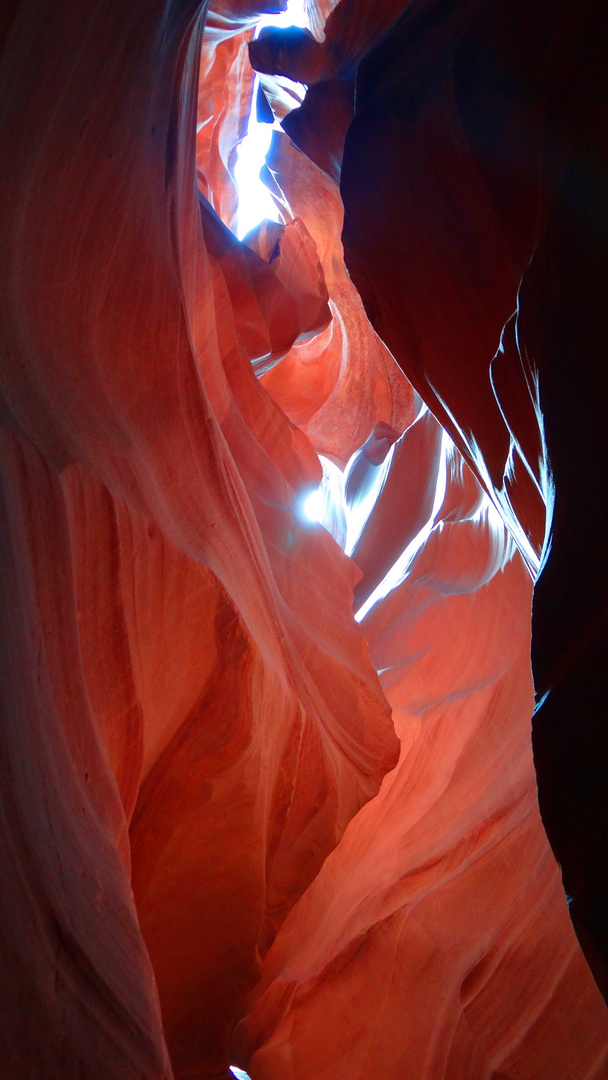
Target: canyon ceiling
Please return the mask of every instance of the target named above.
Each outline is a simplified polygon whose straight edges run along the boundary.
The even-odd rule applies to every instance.
[[[0,1077],[10,1080],[230,1080],[229,1064],[264,1080],[608,1080],[608,667],[606,517],[608,375],[608,16],[597,0],[306,0],[309,29],[254,31],[274,0],[221,0],[208,10],[195,0],[12,0],[0,16],[2,154],[0,252],[0,553],[2,640],[0,682]],[[263,175],[282,216],[237,239],[236,150],[246,131],[254,89],[258,115],[275,128]],[[302,498],[320,484],[328,499],[323,528],[302,515]]]

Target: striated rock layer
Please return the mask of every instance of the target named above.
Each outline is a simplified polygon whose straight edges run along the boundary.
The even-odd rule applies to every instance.
[[[532,581],[497,517],[468,503],[457,469],[425,548],[412,561],[407,578],[370,612],[363,624],[390,703],[401,744],[400,764],[385,780],[379,796],[360,812],[310,888],[288,918],[264,964],[261,983],[235,1038],[235,1048],[255,1078],[347,1078],[353,1075],[430,1078],[604,1078],[608,1071],[605,1009],[570,925],[556,866],[540,821],[530,747],[532,696],[528,642]],[[449,509],[460,500],[458,521]]]
[[[499,508],[534,572],[547,559],[535,593],[532,642],[535,689],[540,707],[533,731],[543,817],[562,868],[575,922],[604,992],[608,994],[607,748],[602,705],[607,689],[603,653],[607,600],[604,566],[606,456],[598,436],[607,390],[603,356],[608,338],[604,297],[608,279],[606,232],[608,97],[605,77],[606,21],[600,5],[495,3],[430,1],[412,4],[358,71],[356,92],[357,116],[346,137],[341,184],[346,211],[344,239],[347,262],[374,325],[416,387],[455,440]]]
[[[600,513],[592,499],[594,438],[605,396],[594,358],[604,341],[597,311],[606,251],[597,224],[602,210],[601,34],[591,47],[592,10],[561,9],[546,57],[537,46],[556,10],[469,0],[370,5],[364,0],[309,5],[311,29],[280,55],[281,69],[315,85],[273,141],[265,173],[283,223],[265,223],[242,244],[232,235],[238,199],[231,174],[254,87],[247,51],[259,10],[251,3],[226,3],[207,13],[197,0],[23,3],[8,8],[1,28],[0,111],[6,163],[1,182],[0,527],[1,531],[0,836],[1,1075],[9,1080],[228,1080],[231,1061],[259,1080],[413,1076],[433,1080],[601,1080],[608,1075],[608,1023],[602,1000],[572,930],[560,877],[539,817],[530,735],[533,689],[529,660],[532,577],[549,533],[555,476],[555,545],[534,601],[533,651],[537,692],[557,686],[534,728],[542,808],[574,902],[575,923],[601,985],[605,906],[601,664],[603,604]],[[326,518],[350,559],[325,529],[302,520],[302,498],[322,481],[320,453],[334,465]],[[272,32],[251,52],[282,115],[287,94],[274,80]],[[580,408],[566,383],[577,323],[584,325]],[[590,262],[591,288],[575,272],[578,255]],[[573,524],[578,492],[586,515]]]
[[[295,514],[296,496],[321,476],[311,444],[282,414],[256,380],[238,330],[246,321],[216,250],[205,247],[195,184],[193,132],[202,19],[195,5],[140,11],[133,5],[97,19],[75,7],[71,20],[40,5],[35,19],[25,10],[13,25],[3,100],[12,168],[5,177],[3,521],[4,655],[3,948],[11,994],[3,1011],[7,1076],[170,1076],[165,1037],[176,1074],[224,1075],[231,1021],[282,918],[318,870],[355,811],[373,794],[398,753],[388,707],[350,610],[357,570],[324,531],[304,528]],[[293,340],[301,329],[292,303]],[[273,290],[289,295],[273,273]]]

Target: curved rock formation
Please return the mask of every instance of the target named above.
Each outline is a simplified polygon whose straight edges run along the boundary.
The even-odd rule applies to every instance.
[[[231,1020],[278,926],[358,808],[374,793],[398,750],[387,705],[350,610],[356,570],[324,531],[305,528],[296,517],[296,496],[321,475],[315,452],[256,382],[233,312],[236,301],[217,253],[205,248],[194,175],[196,79],[202,24],[196,5],[181,6],[164,25],[158,11],[119,10],[104,26],[112,69],[103,63],[99,24],[76,10],[43,91],[29,73],[42,69],[56,16],[41,8],[36,20],[13,27],[11,80],[4,95],[12,168],[5,187],[5,421],[3,475],[5,638],[3,692],[6,885],[3,892],[7,976],[17,988],[4,1011],[8,1043],[7,1075],[170,1075],[159,1010],[174,1069],[224,1075]],[[127,66],[118,63],[137,26],[138,51]],[[217,891],[206,888],[196,868],[202,857]]]
[[[363,620],[373,660],[379,668],[401,742],[400,763],[385,781],[378,797],[359,813],[311,887],[288,918],[264,964],[247,1018],[239,1025],[234,1046],[256,1080],[280,1077],[300,1080],[370,1076],[435,1078],[604,1077],[608,1068],[605,1009],[576,942],[563,900],[558,872],[540,822],[530,748],[531,679],[527,639],[530,620],[531,582],[521,558],[491,511],[475,511],[476,496],[456,522],[448,508],[466,495],[456,471],[428,541],[411,564],[406,579]]]
[[[344,465],[355,451],[360,448],[375,425],[383,421],[394,427],[400,435],[414,419],[413,392],[391,355],[370,325],[359,296],[345,269],[341,242],[342,208],[337,187],[282,134],[276,133],[267,160],[274,191],[279,193],[284,205],[302,221],[315,241],[328,292],[332,319],[324,334],[308,342],[296,343],[290,353],[262,379],[263,385],[293,422],[306,432],[317,452]]]
[[[232,235],[238,199],[232,173],[254,88],[246,57],[258,14],[274,5],[227,1],[208,14],[197,0],[23,3],[8,8],[1,30],[0,105],[6,164],[2,177],[0,471],[2,638],[0,685],[2,1076],[10,1080],[228,1080],[231,1062],[258,1080],[321,1080],[347,1076],[458,1080],[601,1080],[608,1076],[608,1022],[602,1000],[574,934],[560,877],[539,816],[530,732],[534,693],[530,665],[532,577],[547,546],[554,498],[553,546],[535,593],[532,636],[535,689],[547,698],[533,723],[542,812],[562,868],[577,932],[601,986],[606,925],[602,507],[596,492],[606,385],[597,358],[605,341],[603,38],[591,7],[424,0],[370,6],[365,0],[309,5],[312,35],[298,35],[293,61],[319,60],[311,94],[285,124],[303,151],[277,132],[265,171],[284,223],[265,223],[242,244]],[[323,478],[332,533],[305,520],[301,506]]]
[[[603,569],[605,455],[596,437],[599,403],[606,400],[605,369],[598,361],[607,339],[606,307],[598,300],[608,280],[608,249],[606,243],[607,88],[604,73],[607,25],[595,5],[541,5],[429,2],[411,5],[381,45],[360,67],[356,88],[357,116],[347,136],[342,173],[346,260],[373,323],[412,382],[448,430],[495,501],[534,571],[548,559],[536,590],[532,642],[535,688],[541,708],[534,726],[542,810],[587,951],[603,990],[608,993],[608,880],[606,876],[606,738],[598,704],[606,692],[603,650],[607,606]],[[568,392],[576,372],[576,393]]]

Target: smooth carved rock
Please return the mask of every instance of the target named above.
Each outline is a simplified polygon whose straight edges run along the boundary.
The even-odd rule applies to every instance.
[[[264,224],[241,245],[230,231],[237,205],[231,170],[253,92],[246,56],[259,6],[219,2],[206,21],[197,0],[86,5],[15,4],[3,26],[1,111],[6,162],[2,183],[0,326],[1,849],[2,1078],[58,1080],[228,1080],[231,1061],[259,1080],[326,1080],[356,1075],[435,1080],[603,1080],[608,1072],[607,1014],[571,928],[557,867],[540,822],[531,752],[530,577],[515,541],[532,565],[546,537],[547,445],[556,480],[555,548],[536,592],[532,649],[539,690],[556,687],[534,726],[542,810],[574,897],[574,922],[601,983],[604,841],[602,524],[595,491],[605,396],[601,369],[604,271],[602,78],[605,47],[592,6],[413,2],[375,56],[370,52],[404,6],[353,0],[315,5],[305,46],[323,78],[291,123],[323,170],[277,134],[265,172],[286,224]],[[301,522],[300,499],[321,480],[320,452],[345,469],[330,516],[336,535],[385,464],[384,488],[349,560],[325,530]],[[383,339],[377,336],[343,261],[338,173],[350,93],[326,80],[353,79],[364,56],[342,172],[349,266]],[[358,625],[352,612],[396,566],[400,577]],[[290,104],[269,75],[263,83],[277,116]],[[488,504],[482,485],[494,493],[508,528]]]
[[[331,80],[317,83],[309,89],[301,107],[293,110],[283,119],[282,126],[294,144],[306,154],[308,158],[321,168],[329,178],[339,183],[345,136],[354,114],[354,85],[350,82],[339,80]]]
[[[197,113],[196,148],[197,177],[200,190],[223,221],[231,228],[235,228],[238,205],[238,195],[233,176],[238,142],[246,136],[249,105],[253,87],[254,74],[249,64],[247,47],[254,30],[245,21],[227,25],[215,12],[210,12],[207,19],[201,52],[199,75]]]
[[[69,22],[42,7],[26,18],[7,58],[7,148],[13,165],[5,187],[3,302],[5,422],[2,496],[5,624],[2,687],[4,717],[3,948],[5,978],[15,989],[3,1014],[5,1076],[75,1077],[225,1075],[227,1041],[242,999],[278,926],[360,805],[373,795],[398,751],[389,711],[350,608],[357,571],[324,531],[302,528],[295,513],[297,495],[321,475],[315,453],[257,382],[237,327],[245,317],[238,288],[230,295],[219,252],[205,248],[195,174],[196,85],[202,25],[195,6],[146,6],[97,17],[75,6]],[[296,225],[297,242],[287,251],[294,283],[306,245]],[[200,887],[203,864],[215,888]],[[295,285],[297,314],[308,303]]]
[[[323,48],[308,30],[293,26],[285,29],[264,28],[257,39],[250,44],[249,53],[252,66],[255,70],[271,75],[285,76],[296,82],[311,85],[327,77],[325,54]]]
[[[608,994],[606,838],[606,741],[599,703],[607,691],[603,659],[607,594],[600,548],[605,530],[603,483],[606,456],[595,435],[606,396],[605,366],[598,361],[607,340],[606,306],[598,299],[608,280],[605,216],[606,138],[605,23],[595,6],[561,5],[557,19],[553,6],[441,2],[413,4],[359,70],[356,90],[357,116],[347,135],[341,182],[346,211],[344,237],[347,264],[375,326],[420,394],[445,426],[496,503],[536,574],[540,559],[549,556],[535,595],[532,642],[535,688],[542,707],[535,722],[535,751],[543,816],[562,869],[575,920],[599,983]],[[550,26],[552,48],[543,47]]]
[[[400,764],[384,781],[380,795],[358,814],[311,887],[287,919],[263,965],[262,978],[233,1040],[234,1054],[260,1080],[282,1076],[292,1080],[345,1080],[363,1068],[368,1076],[439,1078],[553,1077],[604,1078],[608,1065],[606,1010],[572,932],[557,868],[540,821],[530,746],[530,718],[533,697],[527,641],[532,587],[526,568],[502,525],[485,514],[480,520],[465,493],[471,484],[456,466],[434,529],[402,584],[372,610],[364,622],[372,657],[380,670],[401,744]],[[468,512],[454,522],[452,507],[468,503]]]
[[[301,221],[295,218],[287,227],[269,222],[246,237],[246,242],[241,244],[213,211],[204,198],[199,202],[203,237],[210,261],[223,281],[223,290],[218,283],[216,294],[218,306],[223,300],[227,308],[225,315],[234,326],[242,355],[249,361],[257,375],[271,368],[288,353],[295,341],[303,341],[325,329],[331,320],[326,283],[314,241]]]
[[[321,336],[309,342],[297,343],[284,360],[263,377],[264,386],[294,423],[305,431],[317,451],[344,466],[353,453],[360,448],[378,422],[388,422],[400,435],[412,422],[415,416],[412,390],[393,358],[370,325],[358,294],[345,269],[340,235],[342,208],[336,185],[299,151],[292,146],[285,135],[276,133],[267,158],[272,189],[284,205],[297,214],[315,241],[329,295],[332,322]]]

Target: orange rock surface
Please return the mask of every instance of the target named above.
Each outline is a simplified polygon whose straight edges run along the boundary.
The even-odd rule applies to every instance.
[[[293,422],[306,432],[317,452],[344,465],[355,451],[360,448],[377,422],[383,421],[392,425],[401,434],[414,419],[412,389],[370,324],[358,294],[345,269],[340,235],[342,226],[342,206],[337,186],[281,134],[276,134],[267,159],[275,191],[304,224],[315,241],[328,292],[332,319],[322,335],[295,345],[285,358],[262,378],[263,385]]]
[[[468,503],[471,514],[450,522],[449,503],[464,496],[461,478],[455,473],[427,543],[412,561],[407,578],[370,612],[363,623],[401,741],[400,764],[385,780],[379,796],[359,813],[321,872],[287,920],[267,958],[247,1016],[238,1028],[233,1045],[253,1077],[301,1080],[366,1076],[438,1078],[605,1078],[608,1068],[605,1009],[571,928],[556,866],[540,822],[530,748],[531,683],[528,645],[532,583],[522,561],[495,516]]]
[[[283,218],[238,241],[233,170],[254,88],[247,48],[266,3],[218,2],[210,13],[195,0],[30,4],[16,0],[0,23],[3,147],[0,268],[0,577],[2,624],[0,659],[1,1077],[13,1080],[229,1080],[232,1063],[259,1080],[403,1080],[604,1080],[608,1075],[608,1016],[569,919],[560,873],[540,818],[530,733],[534,694],[530,661],[531,572],[551,515],[547,451],[571,509],[560,422],[546,450],[534,360],[563,354],[547,329],[569,277],[552,222],[529,274],[525,254],[539,240],[536,196],[523,184],[513,261],[495,223],[481,232],[474,278],[460,274],[469,240],[457,230],[460,143],[449,183],[425,160],[419,187],[387,192],[379,218],[355,167],[376,44],[390,53],[410,12],[429,30],[425,56],[431,85],[463,26],[483,41],[485,5],[469,2],[307,5],[322,77],[292,125],[313,161],[276,131],[265,174]],[[602,983],[601,882],[604,819],[597,815],[603,765],[594,740],[584,737],[597,830],[585,862],[578,931]],[[574,675],[601,637],[584,634],[601,606],[602,590],[575,624],[575,640],[536,635],[538,673],[568,654]],[[328,459],[323,484],[335,500],[326,512],[331,532],[304,519],[303,499],[323,478],[319,454]],[[415,228],[397,240],[421,271],[395,277],[391,223],[414,207]],[[437,135],[433,117],[404,147],[420,161]],[[404,168],[391,134],[378,144],[377,169]],[[430,257],[450,189],[450,240]],[[567,763],[550,755],[538,775],[568,781]],[[340,169],[347,208],[347,272],[342,249]],[[574,543],[558,511],[558,557]],[[355,122],[349,127],[350,89],[360,63]],[[521,313],[500,335],[521,282]],[[570,130],[587,101],[576,82]],[[420,116],[437,108],[425,82]],[[476,230],[483,196],[478,185],[471,206]],[[386,65],[387,95],[403,95]],[[580,816],[575,815],[566,850],[575,848]],[[550,622],[555,591],[538,608]],[[545,787],[549,821],[559,798]],[[549,380],[550,417],[558,393]]]

